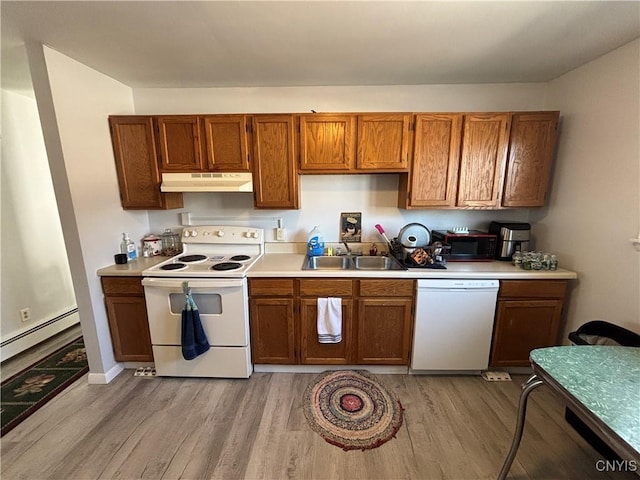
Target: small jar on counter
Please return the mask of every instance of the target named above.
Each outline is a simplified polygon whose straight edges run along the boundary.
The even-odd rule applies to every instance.
[[[165,229],[164,233],[161,235],[162,247],[162,254],[166,256],[174,256],[178,254],[182,251],[179,238],[179,234],[174,232],[170,229]]]
[[[517,251],[513,254],[512,259],[513,266],[522,267],[523,257],[522,252],[518,251]]]
[[[153,256],[162,254],[162,243],[161,238],[155,235],[151,234],[144,237],[142,241],[143,241],[143,255],[145,251],[149,254],[143,256]]]

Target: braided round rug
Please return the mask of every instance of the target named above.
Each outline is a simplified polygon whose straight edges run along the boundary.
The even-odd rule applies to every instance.
[[[305,389],[303,411],[311,428],[322,436],[327,442],[347,450],[359,449],[364,450],[378,447],[393,438],[403,423],[403,408],[396,395],[373,375],[365,371],[329,371],[321,374]]]

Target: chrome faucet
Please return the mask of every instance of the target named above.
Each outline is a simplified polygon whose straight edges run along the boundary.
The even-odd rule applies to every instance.
[[[348,256],[349,255],[351,255],[351,253],[352,253],[350,248],[347,242],[345,241],[342,242],[346,248]]]

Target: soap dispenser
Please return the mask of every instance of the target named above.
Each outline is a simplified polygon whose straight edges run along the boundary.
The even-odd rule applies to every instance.
[[[307,252],[309,256],[319,256],[323,255],[325,245],[323,236],[320,230],[319,226],[315,225],[309,234],[308,241]]]

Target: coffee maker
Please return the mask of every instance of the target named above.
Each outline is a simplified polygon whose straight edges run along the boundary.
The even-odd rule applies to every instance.
[[[494,222],[490,223],[489,233],[497,235],[496,260],[510,261],[513,254],[517,251],[526,251],[529,249],[530,233],[530,224],[521,222]]]

